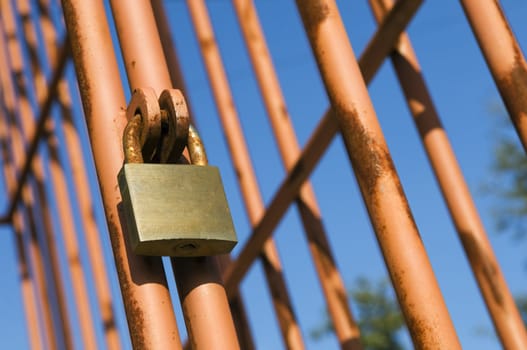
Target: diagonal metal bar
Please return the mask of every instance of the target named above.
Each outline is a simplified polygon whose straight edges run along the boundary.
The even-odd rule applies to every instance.
[[[46,123],[50,115],[50,111],[56,97],[58,86],[65,69],[69,56],[69,47],[67,38],[65,38],[61,47],[60,52],[59,60],[52,77],[49,87],[48,94],[40,110],[38,121],[34,134],[31,139],[31,143],[29,147],[22,171],[17,182],[17,186],[13,196],[10,200],[8,209],[6,214],[2,217],[2,221],[10,221],[15,211],[22,194],[22,189],[28,178],[30,172],[33,159],[38,149],[38,147],[46,128]]]
[[[460,0],[461,4],[490,71],[513,124],[525,150],[527,153],[527,62],[501,7],[499,1]]]
[[[271,236],[274,229],[279,222],[289,206],[297,196],[301,187],[312,171],[339,130],[336,118],[333,115],[332,110],[328,108],[294,165],[290,167],[290,172],[277,191],[265,213],[253,229],[251,237],[242,249],[236,260],[224,273],[225,285],[228,290],[238,285],[253,262],[258,256],[266,239]],[[367,72],[363,76],[364,82],[369,83],[387,55],[393,50],[399,36],[404,30],[421,4],[423,0],[404,0],[397,3],[383,21],[367,46],[359,61],[361,71]],[[388,35],[392,39],[390,43],[383,36]]]

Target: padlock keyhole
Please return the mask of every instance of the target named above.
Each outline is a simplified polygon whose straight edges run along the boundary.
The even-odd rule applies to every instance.
[[[178,250],[189,251],[197,249],[199,247],[196,244],[192,243],[186,243],[179,245],[177,248]]]

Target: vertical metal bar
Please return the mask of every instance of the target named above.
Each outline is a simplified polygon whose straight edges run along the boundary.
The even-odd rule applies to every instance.
[[[184,79],[173,43],[167,18],[162,1],[158,0],[152,0],[151,2],[162,45],[165,58],[167,62],[171,82],[172,86],[176,86],[185,94],[186,89]],[[255,348],[254,342],[241,293],[237,289],[232,293],[228,293],[230,307],[239,342],[242,349],[250,350]],[[219,268],[221,274],[232,261],[230,255],[223,255],[218,257]],[[192,107],[188,100],[187,107],[191,120],[195,128],[197,122],[193,116]]]
[[[34,224],[37,216],[35,208],[40,202],[43,213],[42,218],[44,222],[44,236],[50,256],[51,274],[52,283],[57,297],[57,301],[60,324],[64,343],[67,348],[72,348],[71,330],[64,289],[61,279],[58,254],[54,244],[51,214],[47,202],[45,191],[42,170],[42,162],[40,158],[36,156],[33,168],[36,185],[33,188],[33,193],[29,192],[24,193],[25,201],[31,203],[28,207],[30,220],[30,224]],[[22,57],[19,44],[17,40],[15,25],[13,21],[11,8],[9,2],[3,1],[1,5],[4,29],[7,39],[7,51],[11,65],[10,69],[14,74],[17,80],[14,84],[22,89],[24,85],[24,77],[22,63]],[[38,267],[44,264],[37,241],[35,227],[29,227],[33,234],[30,249],[35,260],[35,265]],[[20,95],[18,102],[20,115],[27,115],[32,112],[26,95]],[[14,119],[10,121],[18,136],[18,145],[14,148],[21,150],[24,148],[24,138],[21,126],[17,127]],[[21,177],[25,169],[26,164],[22,164],[24,151],[20,151],[18,158],[21,163],[19,164]],[[16,203],[16,194],[11,197],[11,207],[15,207]],[[46,313],[47,319],[47,325],[52,326],[51,315]],[[12,113],[14,116],[16,106],[12,105]],[[15,91],[14,86],[10,86],[10,91]],[[43,281],[40,285],[47,285]]]
[[[44,340],[48,341],[47,346],[51,346],[55,342],[52,339],[51,327],[44,327],[39,323],[38,314],[38,304],[35,293],[36,285],[29,268],[29,261],[27,252],[23,240],[23,224],[20,212],[17,212],[13,219],[13,227],[15,236],[18,259],[18,265],[24,308],[26,316],[27,332],[31,349],[43,349],[45,344]],[[42,328],[46,328],[50,332],[45,334]],[[42,300],[41,304],[47,303],[47,300]]]
[[[232,95],[221,58],[205,3],[201,1],[192,0],[187,2],[196,35],[199,43],[209,80],[227,139],[234,167],[238,176],[238,180],[243,196],[246,209],[250,222],[254,225],[262,215],[265,209],[254,171],[235,107]],[[305,348],[302,336],[287,289],[277,248],[272,238],[265,243],[261,257],[267,282],[269,288],[285,347],[289,349],[301,349]],[[234,290],[228,291],[229,295],[234,294]]]
[[[415,224],[372,105],[335,2],[328,0],[298,0],[297,5],[333,108],[365,203],[411,335],[416,348],[437,348],[460,349],[460,344]]]
[[[239,343],[241,349],[253,350],[256,349],[253,338],[244,302],[239,288],[236,288],[232,294],[227,291],[228,300],[232,315]],[[232,262],[230,255],[223,255],[218,257],[219,272],[221,276],[226,269]]]
[[[54,124],[53,119],[48,119],[48,138],[47,142],[50,159],[51,186],[56,197],[59,219],[62,235],[64,241],[70,276],[72,284],[75,303],[79,319],[83,345],[89,349],[97,348],[93,317],[89,300],[85,269],[82,264],[76,229],[73,219],[74,215],[70,198],[68,194],[68,187],[63,169],[59,159],[58,150],[59,145],[57,137],[53,132]],[[24,37],[29,52],[31,72],[34,78],[35,93],[39,104],[43,105],[48,93],[57,93],[46,88],[46,80],[40,66],[36,31],[34,27],[28,2],[24,0],[18,0],[18,12],[22,18]],[[34,120],[33,116],[28,114],[21,117],[30,119],[26,122],[26,135],[34,135],[34,128],[29,120]]]
[[[62,0],[66,26],[69,34],[81,95],[105,210],[118,275],[132,343],[135,348],[152,348],[181,349],[181,344],[161,259],[140,257],[134,254],[125,242],[123,228],[120,223],[118,207],[121,201],[117,183],[117,175],[123,163],[122,133],[126,124],[125,112],[126,104],[105,12],[102,1]]]
[[[498,1],[464,0],[460,0],[464,10],[499,91],[525,150],[527,151],[527,63],[501,8]]]
[[[43,327],[39,321],[39,303],[45,316],[50,314],[49,304],[47,300],[37,300],[37,293],[42,291],[37,284],[37,266],[34,266],[33,273],[30,269],[30,257],[24,242],[23,235],[24,229],[21,215],[26,211],[22,204],[19,210],[12,219],[11,224],[14,232],[18,263],[18,269],[29,340],[30,345],[32,349],[41,349],[45,346],[45,342],[51,333],[51,327]],[[2,155],[4,170],[4,178],[9,199],[14,192],[16,187],[16,165],[14,161],[12,136],[9,132],[9,124],[7,115],[8,111],[8,105],[12,104],[12,91],[9,91],[9,80],[8,75],[10,74],[7,64],[8,58],[3,30],[0,30],[0,50],[3,54],[0,60],[0,83],[3,99],[0,103],[2,106],[2,110],[0,114],[0,151]],[[0,22],[0,28],[3,28],[3,23]]]
[[[45,334],[42,325],[39,321],[38,302],[36,294],[37,287],[35,273],[31,273],[28,253],[26,249],[23,237],[23,223],[21,215],[25,211],[21,205],[19,208],[20,212],[16,212],[11,223],[13,231],[16,248],[16,254],[18,262],[18,272],[20,281],[21,295],[25,313],[27,333],[31,349],[43,349],[46,337],[52,334]],[[11,143],[7,134],[8,130],[7,117],[0,112],[0,151],[2,155],[5,184],[8,193],[12,193],[16,186],[15,170],[11,155],[8,148]],[[3,35],[0,35],[0,48],[5,48]],[[46,300],[40,300],[42,308],[49,306]],[[48,326],[45,330],[51,330]],[[0,71],[0,75],[4,73]]]
[[[186,95],[187,88],[186,88],[184,79],[172,38],[171,31],[164,5],[162,0],[151,0],[152,8],[159,33],[159,35],[166,62],[167,62],[170,80],[174,86],[181,90],[184,95]],[[191,120],[195,128],[197,122],[193,116],[192,109],[190,103],[187,103],[187,107]]]
[[[102,320],[103,331],[108,349],[120,349],[121,345],[114,315],[108,278],[104,264],[104,259],[102,245],[99,237],[100,233],[93,215],[93,202],[88,181],[79,138],[73,120],[73,112],[69,84],[65,79],[61,79],[58,88],[58,101],[61,107],[62,119],[61,125],[65,136],[65,147],[68,153],[77,195],[80,207],[84,236],[87,243],[87,249],[93,273],[95,289]],[[58,45],[56,31],[51,20],[49,12],[49,0],[39,0],[40,24],[45,44],[43,48],[50,65],[55,66],[57,62],[56,52],[54,48]],[[27,0],[21,1],[26,4]]]
[[[523,323],[486,233],[461,170],[422,76],[420,67],[408,36],[403,34],[400,38],[397,46],[391,56],[392,63],[397,74],[411,112],[419,132],[458,233],[485,301],[498,335],[504,348],[509,349],[527,348],[527,334]],[[392,0],[370,0],[370,4],[378,23],[393,4]]]
[[[32,191],[34,183],[28,181],[22,190],[21,204],[12,217],[12,223],[21,256],[26,255],[27,264],[31,264],[31,277],[29,273],[29,266],[23,268],[24,273],[22,277],[26,289],[28,281],[33,284],[35,298],[39,298],[42,317],[42,337],[40,346],[52,349],[57,348],[57,340],[61,338],[53,322],[52,296],[47,283],[44,270],[45,262],[42,254],[42,250],[38,242],[36,223],[37,215]],[[0,61],[0,75],[2,79],[2,87],[4,94],[4,105],[6,109],[6,114],[4,124],[5,136],[3,140],[6,154],[4,161],[5,167],[11,167],[10,175],[20,173],[21,165],[24,160],[23,141],[13,118],[14,114],[14,88],[6,75],[10,74],[7,66],[8,56]],[[16,180],[9,180],[10,176],[6,174],[6,180],[12,184],[9,193],[9,198],[13,198],[17,185]],[[26,250],[22,236],[26,230],[29,234],[29,246]],[[5,52],[6,48],[3,42],[3,35],[1,35],[2,45],[1,50]],[[34,276],[32,281],[24,280]],[[57,280],[56,276],[52,280]],[[34,333],[30,329],[30,334]]]
[[[212,257],[172,259],[172,263],[190,341],[194,348],[235,349],[239,347],[233,322],[226,295],[217,266],[216,258]],[[111,1],[113,15],[119,37],[129,81],[132,89],[139,87],[151,87],[159,94],[163,89],[171,87],[170,76],[168,72],[151,5],[148,1],[136,1],[133,7],[118,1]],[[141,23],[140,27],[131,23]]]
[[[321,215],[313,189],[310,182],[306,182],[300,191],[299,196],[296,202],[309,243],[311,253],[327,304],[328,311],[342,349],[362,349],[359,339],[360,332],[351,312],[344,283],[335,262],[322,221]],[[234,5],[250,56],[267,112],[269,116],[277,142],[283,163],[287,170],[291,171],[293,165],[300,152],[299,146],[280,86],[254,5],[251,0],[233,0]]]

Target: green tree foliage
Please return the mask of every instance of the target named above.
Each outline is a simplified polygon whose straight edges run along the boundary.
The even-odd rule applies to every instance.
[[[516,298],[516,302],[518,306],[522,318],[524,323],[526,326],[527,328],[527,295],[524,295]]]
[[[501,119],[499,124],[496,129],[498,133],[497,140],[494,149],[494,158],[492,167],[494,175],[492,184],[489,187],[497,197],[496,205],[494,211],[498,231],[503,232],[512,232],[518,240],[526,238],[527,220],[527,158],[526,153],[507,117],[507,114],[503,107],[494,108],[494,113]],[[527,294],[516,296],[516,302],[520,311],[523,321],[527,326]]]
[[[365,278],[359,278],[353,286],[349,294],[355,307],[355,312],[361,332],[361,342],[366,350],[401,350],[405,348],[400,341],[400,333],[405,327],[404,320],[396,300],[390,288],[387,280],[383,280],[374,284]],[[333,332],[333,327],[330,320],[326,317],[325,322],[311,332],[313,338],[318,339]]]
[[[357,307],[359,328],[361,329],[361,341],[365,348],[373,350],[390,349],[396,350],[403,349],[399,339],[398,332],[405,326],[404,319],[402,315],[397,302],[390,292],[388,283],[385,279],[373,287],[370,281],[365,278],[362,278],[357,281],[356,287],[351,292],[351,296]]]
[[[513,127],[510,122],[504,109],[501,105],[492,108],[492,113],[499,118],[494,129],[497,134],[494,149],[494,154],[492,168],[493,177],[487,182],[486,186],[490,193],[495,196],[496,200],[493,212],[498,232],[512,232],[518,238],[524,238],[527,227],[527,220],[525,220],[527,213],[527,159],[526,154]]]

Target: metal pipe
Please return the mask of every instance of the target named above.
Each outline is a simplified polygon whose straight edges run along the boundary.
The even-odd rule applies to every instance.
[[[225,291],[216,264],[216,258],[212,257],[199,258],[171,259],[190,341],[194,348],[237,349],[239,346]],[[159,94],[163,89],[171,87],[170,76],[168,71],[151,6],[148,1],[136,1],[133,6],[114,0],[111,4],[114,19],[119,37],[128,77],[132,90],[139,87],[151,87]],[[141,26],[130,26],[129,23],[141,23]]]
[[[117,175],[123,163],[123,149],[121,140],[126,121],[125,114],[126,104],[105,12],[102,1],[62,0],[63,11],[72,49],[83,105],[100,186],[118,275],[132,343],[135,348],[162,348],[181,349],[181,344],[161,259],[141,257],[134,254],[126,244],[118,210],[121,200],[117,182]]]
[[[56,300],[63,344],[68,348],[72,348],[71,328],[64,289],[61,279],[59,257],[54,245],[51,213],[47,204],[47,196],[43,187],[42,172],[42,161],[37,154],[34,160],[35,164],[33,167],[35,183],[31,190],[27,187],[25,193],[18,186],[15,193],[20,192],[24,202],[28,203],[29,229],[31,235],[30,252],[35,268],[38,285],[44,300],[49,300],[49,294],[47,290],[48,283],[42,279],[44,261],[38,241],[35,223],[39,214],[37,208],[41,208],[42,214],[44,238],[50,259],[51,271],[51,283],[56,294]],[[21,115],[29,115],[32,111],[26,95],[21,95],[18,100],[18,110],[16,110],[14,99],[8,105],[12,134],[15,140],[13,149],[16,169],[21,169],[18,175],[20,179],[25,171],[27,178],[31,164],[27,162],[30,154],[36,155],[37,146],[35,146],[37,138],[33,139],[29,147],[31,152],[26,152],[24,142],[25,138],[22,129],[14,119],[15,113]],[[17,80],[15,83],[9,81],[7,91],[14,94],[16,90],[14,85],[23,87],[25,83],[21,80],[23,76],[22,56],[16,33],[16,29],[9,2],[3,1],[1,5],[4,30],[7,39],[7,46],[8,60],[11,66],[6,69],[13,72]],[[46,326],[50,327],[47,333],[52,344],[55,339],[52,334],[59,336],[58,331],[53,332],[51,328],[53,324],[50,309],[44,304]],[[55,75],[60,76],[59,72],[64,69],[66,58],[66,50],[63,49],[62,61],[56,69]],[[42,112],[50,109],[52,100],[50,96],[46,105],[42,107]],[[11,198],[12,204],[16,202],[14,194]],[[23,154],[27,154],[26,161],[23,161]],[[43,120],[46,114],[42,114],[39,120]]]
[[[23,301],[26,319],[27,329],[27,335],[31,349],[42,349],[46,346],[50,347],[56,344],[52,334],[52,325],[45,325],[44,327],[39,323],[38,316],[38,302],[36,299],[35,289],[37,288],[35,281],[30,272],[28,255],[23,240],[23,223],[20,212],[17,212],[13,220],[13,226],[16,243],[16,247],[18,258],[18,270],[20,281]],[[45,300],[41,301],[42,308],[49,307],[49,303]],[[42,305],[47,303],[48,305]]]
[[[173,42],[165,10],[162,1],[158,0],[152,0],[151,2],[165,58],[167,62],[171,82],[173,86],[177,86],[185,96],[186,89],[184,80]],[[232,293],[228,293],[228,300],[232,315],[239,343],[241,348],[249,350],[254,349],[255,347],[244,303],[238,288]],[[232,263],[231,255],[223,255],[218,257],[218,263],[221,275],[227,266]],[[193,117],[192,106],[187,99],[187,108],[189,112],[192,125],[196,128],[198,122]]]
[[[32,348],[44,347],[49,348],[57,348],[57,341],[60,337],[53,321],[51,303],[53,299],[47,283],[45,283],[44,260],[37,238],[37,229],[35,223],[37,219],[31,190],[34,184],[30,181],[23,187],[21,202],[13,216],[12,224],[17,244],[17,250],[21,259],[26,259],[25,263],[21,262],[21,281],[25,300],[31,293],[35,299],[39,299],[40,303],[36,300],[25,309],[34,309],[35,316],[28,315],[28,326]],[[17,126],[13,119],[14,113],[14,90],[8,77],[9,71],[8,62],[10,57],[4,57],[0,62],[0,73],[4,98],[5,116],[0,122],[4,124],[0,131],[5,133],[2,137],[3,156],[5,171],[5,177],[8,187],[8,192],[10,195],[16,190],[17,162],[20,164],[24,157],[23,142]],[[39,304],[43,322],[39,325],[37,315],[37,304]],[[26,249],[23,236],[26,231],[29,235],[29,245]],[[0,34],[1,46],[3,52],[7,51],[3,40],[4,36]],[[29,324],[34,317],[36,325]],[[35,332],[34,326],[41,330]],[[37,339],[32,337],[37,333]],[[31,286],[33,291],[27,290]]]
[[[26,183],[18,209],[14,213],[12,222],[19,262],[20,279],[28,332],[29,341],[32,349],[56,348],[58,335],[54,326],[51,305],[51,297],[49,289],[44,281],[44,262],[40,249],[33,239],[36,237],[35,217],[32,198],[28,198],[30,183]],[[0,120],[3,125],[0,132],[6,132],[1,136],[5,177],[9,193],[13,193],[16,187],[16,172],[14,158],[22,159],[21,152],[15,150],[13,136],[17,134],[17,130],[12,130],[16,127],[10,127],[8,122],[3,122],[7,117]],[[23,235],[25,231],[29,231],[31,241],[28,248],[25,247]],[[42,315],[43,322],[39,323],[39,308]],[[26,222],[30,222],[26,228]],[[32,262],[33,267],[28,266]]]
[[[212,26],[205,3],[201,1],[192,0],[187,2],[194,28],[200,47],[209,80],[229,147],[233,165],[238,175],[238,182],[242,193],[247,214],[252,225],[256,224],[258,220],[262,215],[265,209],[254,171],[235,107],[231,91],[215,38]],[[264,269],[266,279],[280,328],[285,347],[289,349],[301,349],[305,348],[302,336],[287,289],[278,252],[274,242],[271,237],[264,245],[261,254],[261,259]],[[237,289],[228,292],[229,295],[237,295]]]
[[[525,150],[527,151],[527,63],[520,47],[507,21],[498,1],[460,0],[479,45],[509,114]]]
[[[120,349],[121,345],[114,315],[111,293],[107,274],[105,266],[102,245],[99,237],[100,233],[93,215],[93,203],[85,165],[83,161],[83,154],[78,135],[73,120],[73,111],[69,83],[64,77],[58,84],[58,101],[61,107],[62,121],[58,126],[62,127],[65,138],[65,148],[68,153],[70,165],[72,170],[74,183],[80,209],[84,235],[87,245],[87,250],[91,267],[93,273],[95,290],[102,321],[103,332],[108,349]],[[39,23],[41,28],[45,45],[43,50],[51,66],[55,66],[57,60],[55,48],[57,44],[57,36],[49,12],[49,0],[39,0],[40,19]],[[22,0],[21,5],[28,7],[27,0]],[[58,154],[58,148],[53,151]]]
[[[437,348],[460,349],[461,347],[420,237],[379,125],[358,65],[335,2],[328,0],[298,0],[297,4],[327,92],[339,124],[346,148],[351,162],[366,206],[415,347],[420,348]]]
[[[408,37],[404,33],[400,38],[397,47],[390,57],[399,80],[436,177],[439,184],[459,236],[464,248],[499,337],[504,348],[509,349],[527,348],[527,334],[523,323],[486,233],[461,170],[421,73],[421,69]],[[380,21],[385,13],[393,6],[393,0],[370,0],[370,4],[377,20]]]
[[[253,229],[251,236],[242,249],[237,259],[224,274],[227,290],[233,286],[238,285],[250,266],[259,253],[266,239],[270,236],[292,201],[298,194],[303,181],[307,179],[338,131],[337,119],[332,115],[333,111],[329,108],[322,117],[320,121],[292,167],[295,171],[289,174],[276,192],[264,215]],[[395,47],[395,41],[390,43],[382,39],[380,33],[394,32],[398,35],[404,30],[404,23],[394,20],[404,15],[391,15],[386,18],[368,44],[370,55],[360,57],[359,64],[362,70],[371,74],[362,76],[366,83],[370,82],[376,70],[368,68],[370,64],[378,69],[386,56]],[[404,17],[408,22],[414,13],[408,13]],[[396,6],[390,11],[400,11],[401,7]],[[399,36],[392,36],[397,40]]]
[[[96,347],[96,336],[93,317],[89,301],[86,273],[80,259],[80,251],[73,219],[74,216],[65,175],[58,153],[58,139],[52,131],[54,123],[52,119],[48,119],[46,124],[48,133],[47,143],[50,159],[49,165],[50,169],[52,191],[55,195],[59,217],[60,230],[64,241],[70,276],[72,284],[75,303],[78,313],[83,344],[86,348],[91,349]],[[22,0],[18,2],[18,12],[22,18],[22,22],[24,37],[29,52],[31,72],[34,78],[35,95],[39,104],[44,103],[48,94],[45,78],[40,66],[36,31],[31,18],[29,2]],[[32,116],[28,114],[21,117],[30,119],[26,122],[27,127],[31,125]],[[28,135],[32,135],[32,126],[25,129]]]
[[[322,218],[313,189],[310,182],[306,182],[301,189],[296,202],[309,243],[310,250],[327,305],[328,312],[342,349],[362,349],[359,339],[360,331],[353,317],[348,301],[346,289],[339,271],[336,265],[330,245],[322,222]],[[250,56],[267,112],[269,116],[284,166],[289,172],[299,154],[300,150],[294,129],[286,105],[264,36],[254,4],[251,0],[233,0],[234,5]],[[370,59],[376,53],[365,56]]]
[[[46,346],[52,345],[49,343],[45,345],[46,336],[48,337],[52,334],[43,332],[50,331],[50,327],[44,327],[39,322],[39,303],[44,310],[47,300],[38,301],[36,295],[37,287],[35,274],[31,272],[29,264],[29,257],[24,243],[23,234],[24,229],[21,215],[26,211],[20,207],[13,218],[12,227],[14,236],[17,262],[18,262],[18,273],[21,290],[21,296],[25,314],[27,331],[29,342],[31,349],[42,349]],[[16,185],[15,169],[9,149],[10,141],[7,134],[8,126],[6,120],[7,118],[2,111],[0,114],[0,151],[2,155],[5,184],[8,193],[12,193]],[[5,48],[3,35],[0,35],[0,48]],[[5,71],[0,73],[1,76]]]

